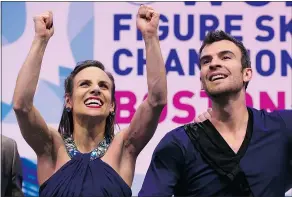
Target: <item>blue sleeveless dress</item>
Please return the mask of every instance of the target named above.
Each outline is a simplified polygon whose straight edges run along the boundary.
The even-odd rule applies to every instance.
[[[77,196],[92,197],[101,197],[105,196],[118,197],[129,197],[133,195],[131,189],[114,169],[99,158],[104,155],[110,143],[110,140],[106,138],[99,144],[99,146],[90,153],[80,153],[77,149],[72,138],[67,136],[64,140],[67,151],[71,159],[46,181],[40,186],[39,196],[53,197],[73,197]]]

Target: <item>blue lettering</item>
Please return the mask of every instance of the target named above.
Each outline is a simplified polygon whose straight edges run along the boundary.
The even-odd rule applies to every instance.
[[[246,3],[251,6],[253,6],[258,7],[267,5],[270,2],[264,1],[252,1],[254,2],[247,1]],[[183,3],[187,6],[195,6],[196,2],[197,1],[186,1]],[[211,5],[214,6],[221,6],[222,2],[223,1],[211,1]],[[287,8],[288,7],[292,6],[292,2],[291,1],[287,1],[286,4]]]
[[[287,76],[288,70],[288,64],[290,67],[291,70],[292,68],[292,58],[288,53],[286,50],[281,50],[281,76]]]
[[[122,19],[126,19],[128,20],[132,18],[130,14],[118,14],[114,15],[114,39],[115,41],[120,40],[120,31],[123,30],[130,30],[130,26],[128,25],[124,25],[120,24],[120,22]]]
[[[138,28],[137,31],[137,41],[139,41],[143,40],[143,37],[141,32]]]
[[[273,74],[275,70],[275,56],[271,51],[267,50],[263,50],[259,52],[256,56],[256,69],[259,74],[263,76],[269,76]],[[267,56],[269,59],[269,69],[266,71],[265,72],[262,68],[262,58],[263,56]]]
[[[167,73],[171,71],[175,71],[178,72],[179,75],[184,75],[184,70],[183,72],[182,66],[176,51],[175,49],[171,49],[166,61],[165,65],[166,67],[166,71]],[[172,62],[174,61],[174,66],[172,66]]]
[[[200,20],[200,39],[201,41],[204,40],[206,33],[207,32],[212,31],[217,29],[219,24],[219,21],[217,17],[213,15],[201,15]],[[212,21],[213,24],[209,26],[207,26],[207,22],[208,20]]]
[[[268,21],[272,21],[273,19],[273,17],[267,15],[263,15],[265,16],[262,16],[258,18],[257,17],[256,24],[257,28],[260,30],[266,31],[269,34],[266,36],[259,36],[261,35],[256,36],[256,40],[265,42],[266,41],[271,41],[274,37],[274,32],[273,28],[272,28],[268,26],[263,25],[262,22],[267,20]]]
[[[163,40],[167,38],[169,30],[169,27],[166,25],[161,25],[163,24],[159,25],[159,30],[161,33],[159,36],[159,40]],[[168,20],[166,16],[161,14],[160,15],[160,20],[163,22],[168,22]]]
[[[231,31],[237,30],[241,30],[241,26],[237,25],[233,25],[231,24],[232,20],[242,20],[242,15],[226,15],[225,18],[225,29],[226,33],[231,34],[229,35],[233,35],[231,33]],[[236,39],[241,41],[243,40],[242,36],[232,36]]]
[[[143,75],[144,71],[144,66],[146,63],[146,59],[144,57],[144,50],[142,49],[138,49],[138,58],[137,62],[138,68],[138,72],[137,74],[139,75]]]
[[[194,6],[196,2],[194,1],[186,1],[183,3],[187,6]],[[221,6],[222,2],[220,1],[211,1],[211,5],[214,6]]]
[[[182,41],[185,41],[191,39],[194,33],[194,16],[192,15],[188,15],[187,29],[187,33],[186,35],[182,35],[180,32],[181,27],[180,26],[181,22],[180,21],[180,15],[176,14],[174,16],[174,34],[176,38]]]
[[[269,2],[267,1],[247,1],[246,3],[252,6],[258,7],[267,5]]]
[[[120,68],[119,59],[121,55],[126,55],[127,57],[131,57],[133,56],[131,52],[127,49],[121,49],[117,50],[114,54],[113,59],[113,67],[115,72],[120,75],[127,75],[131,72],[133,68],[131,68],[129,67],[123,70]]]
[[[282,42],[286,41],[286,35],[288,31],[291,35],[292,33],[292,19],[290,19],[289,23],[285,24],[286,17],[284,16],[280,16],[280,41]]]
[[[197,66],[200,70],[199,60],[199,56],[195,50],[194,49],[190,49],[189,52],[189,75],[191,76],[195,75],[195,66]]]

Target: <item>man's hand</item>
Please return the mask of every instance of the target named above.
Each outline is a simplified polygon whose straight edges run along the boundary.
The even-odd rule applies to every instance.
[[[211,119],[212,115],[212,110],[210,107],[207,111],[201,114],[196,118],[195,117],[194,122],[202,122],[208,119]]]

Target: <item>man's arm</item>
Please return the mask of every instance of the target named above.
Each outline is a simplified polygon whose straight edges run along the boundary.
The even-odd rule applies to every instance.
[[[147,172],[141,189],[138,195],[139,197],[160,196],[170,196],[174,195],[176,186],[181,176],[181,171],[184,167],[184,156],[181,147],[180,143],[177,141],[168,133],[161,141],[156,148],[153,154],[151,162],[149,168]]]
[[[271,112],[282,119],[281,129],[285,134],[287,138],[288,136],[288,142],[289,150],[291,150],[292,152],[292,111],[291,109],[289,110],[276,110],[273,112]],[[292,159],[292,156],[290,155],[289,155],[291,159]],[[291,162],[292,164],[292,161]]]
[[[279,115],[283,120],[285,124],[285,126],[290,135],[292,136],[292,109],[288,110],[279,110],[278,113]]]
[[[288,173],[290,173],[291,176],[292,174],[292,154],[291,156],[292,148],[292,111],[291,109],[289,110],[282,110],[276,111],[283,121],[284,125],[283,131],[284,130],[286,135],[288,139],[288,152],[287,150],[288,156],[287,154],[289,162]],[[290,185],[285,189],[288,190],[291,188],[291,185]]]

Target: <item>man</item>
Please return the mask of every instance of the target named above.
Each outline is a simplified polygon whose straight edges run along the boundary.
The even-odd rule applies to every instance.
[[[157,146],[155,150],[141,190],[138,196],[259,196],[284,196],[291,186],[292,178],[290,170],[292,130],[292,111],[288,110],[269,112],[246,107],[245,95],[247,86],[252,77],[252,72],[249,55],[243,44],[221,30],[208,33],[200,50],[200,75],[202,86],[212,101],[212,110],[205,114],[207,119],[200,123],[193,123],[179,127],[167,133]]]
[[[1,175],[1,196],[24,196],[22,192],[22,171],[20,158],[15,140],[12,139],[5,136],[1,135],[2,140],[1,155],[2,168]]]

